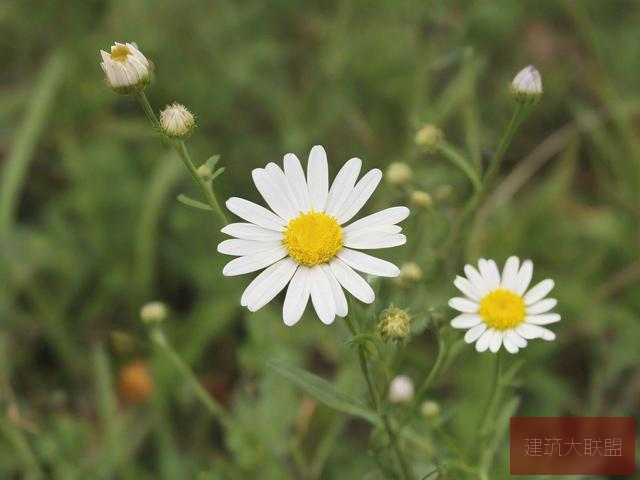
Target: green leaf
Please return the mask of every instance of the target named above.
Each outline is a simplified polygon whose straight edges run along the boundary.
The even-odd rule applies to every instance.
[[[212,174],[209,180],[210,181],[212,181],[220,175],[225,171],[225,167],[221,167]]]
[[[193,208],[205,210],[211,210],[211,208],[206,204],[193,199],[183,194],[181,194],[177,196],[177,200],[182,203]]]
[[[209,158],[205,163],[205,164],[209,169],[209,170],[213,172],[214,170],[215,165],[217,164],[220,159],[220,156],[221,155],[217,154],[210,157]]]
[[[370,408],[348,395],[338,390],[328,381],[316,375],[294,366],[275,361],[269,361],[268,366],[284,377],[290,380],[296,384],[306,392],[320,402],[334,409],[350,415],[358,417],[368,421],[374,424],[378,423],[377,416]]]

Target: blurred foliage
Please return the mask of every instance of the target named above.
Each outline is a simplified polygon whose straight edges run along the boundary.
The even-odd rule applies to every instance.
[[[506,85],[521,67],[532,62],[542,73],[545,93],[508,152],[497,186],[483,205],[479,226],[467,240],[466,260],[492,256],[500,263],[512,253],[535,260],[535,279],[554,277],[562,322],[554,326],[557,342],[534,342],[517,356],[526,361],[515,382],[519,416],[635,416],[639,409],[640,157],[637,34],[640,11],[635,1],[394,1],[335,0],[323,2],[269,1],[72,0],[64,2],[4,2],[0,7],[0,139],[2,203],[0,210],[0,478],[100,479],[382,478],[377,465],[388,453],[364,420],[351,418],[323,406],[266,366],[271,359],[305,368],[333,382],[349,395],[366,399],[354,352],[345,343],[348,333],[341,321],[327,328],[309,314],[293,329],[282,324],[279,299],[254,315],[239,307],[239,295],[249,278],[221,278],[224,258],[214,250],[222,235],[208,213],[190,209],[174,200],[178,193],[198,194],[176,156],[160,144],[134,101],[106,89],[97,52],[118,41],[135,41],[156,66],[156,82],[147,92],[156,107],[178,100],[196,111],[198,127],[189,144],[198,163],[219,152],[226,171],[217,184],[221,198],[237,195],[258,200],[248,172],[291,151],[303,155],[317,142],[326,147],[333,175],[346,159],[359,155],[368,169],[400,160],[410,164],[415,174],[409,187],[380,187],[366,209],[406,203],[413,188],[430,192],[435,204],[429,212],[416,207],[404,226],[410,242],[387,257],[397,262],[416,261],[424,269],[424,278],[412,287],[385,280],[368,319],[393,304],[413,311],[416,332],[390,367],[421,382],[436,358],[435,318],[450,318],[446,303],[464,261],[458,250],[446,260],[438,243],[471,190],[464,176],[436,154],[421,153],[412,142],[415,130],[423,120],[437,124],[467,157],[478,163],[489,158],[507,124],[511,106]],[[453,464],[475,458],[474,430],[480,419],[479,401],[488,395],[492,357],[465,345],[435,384],[429,397],[441,403],[442,413],[436,420],[414,419],[421,443],[404,440],[419,473],[431,471],[437,458]],[[143,303],[158,298],[170,306],[167,334],[210,392],[227,408],[236,428],[223,432],[168,363],[154,354],[136,314]],[[116,387],[122,367],[145,358],[155,387],[144,401],[127,401]],[[493,478],[507,478],[508,448],[501,448]],[[449,467],[451,479],[464,474]]]

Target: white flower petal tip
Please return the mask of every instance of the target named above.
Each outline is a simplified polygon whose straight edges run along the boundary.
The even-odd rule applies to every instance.
[[[389,248],[405,244],[407,239],[398,223],[407,218],[410,212],[406,206],[392,207],[364,217],[348,225],[344,225],[358,213],[373,193],[382,178],[382,172],[375,168],[358,179],[362,165],[361,159],[353,158],[345,163],[330,186],[327,156],[323,147],[317,144],[311,150],[305,171],[297,156],[290,153],[283,156],[283,168],[272,162],[251,172],[255,185],[269,208],[234,196],[224,203],[230,211],[245,221],[227,225],[220,231],[234,238],[221,242],[217,248],[220,253],[237,257],[229,262],[222,270],[225,277],[261,271],[247,287],[239,302],[251,312],[259,310],[284,290],[283,319],[286,326],[295,325],[301,318],[310,300],[316,315],[322,323],[329,325],[338,317],[344,317],[349,313],[345,290],[362,302],[369,304],[375,300],[375,294],[363,276],[397,277],[401,269],[391,263],[358,250]]]
[[[527,104],[536,103],[540,98],[543,92],[542,81],[540,73],[532,64],[520,70],[511,83],[510,89],[512,94],[517,101]]]
[[[102,61],[100,65],[105,74],[107,83],[112,89],[118,93],[125,94],[139,92],[149,85],[152,66],[145,56],[142,54],[134,43],[128,43],[124,44],[116,42],[111,46],[110,52],[100,51]]]
[[[451,308],[461,313],[450,322],[453,328],[466,330],[464,337],[466,343],[475,343],[475,347],[478,352],[498,352],[502,346],[512,355],[527,346],[527,340],[538,339],[553,341],[556,337],[555,333],[543,326],[561,321],[561,315],[551,311],[557,304],[557,300],[545,297],[555,285],[552,279],[545,279],[529,289],[533,273],[533,263],[528,259],[521,263],[518,257],[513,256],[508,258],[501,272],[494,260],[479,258],[477,269],[470,265],[465,265],[464,270],[466,277],[456,276],[453,284],[465,296],[451,298],[448,303]]]

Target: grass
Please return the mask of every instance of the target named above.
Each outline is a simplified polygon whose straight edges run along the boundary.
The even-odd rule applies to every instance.
[[[0,478],[57,479],[387,478],[399,471],[382,426],[364,415],[348,416],[319,402],[267,365],[273,361],[305,369],[330,381],[337,391],[365,405],[369,394],[361,376],[358,350],[373,355],[369,344],[346,344],[349,334],[344,321],[325,328],[309,311],[294,329],[282,325],[280,298],[253,315],[238,305],[247,277],[222,278],[223,257],[214,250],[223,236],[213,215],[176,202],[179,193],[204,200],[175,153],[160,143],[134,99],[112,94],[104,83],[97,52],[115,41],[135,41],[156,66],[156,81],[146,92],[155,109],[177,100],[196,112],[198,126],[188,145],[196,166],[218,152],[226,172],[215,183],[220,200],[234,195],[259,200],[248,172],[291,151],[303,156],[318,142],[327,148],[332,176],[346,159],[359,156],[367,169],[406,161],[415,173],[408,185],[382,184],[365,209],[369,212],[408,201],[414,189],[431,193],[432,209],[414,207],[404,226],[409,244],[384,255],[395,263],[418,262],[424,279],[409,286],[387,280],[375,282],[376,304],[360,312],[360,329],[371,330],[379,313],[391,304],[410,309],[414,317],[412,338],[405,348],[388,347],[385,368],[422,384],[437,359],[439,343],[448,345],[447,357],[424,395],[442,406],[437,419],[415,417],[398,442],[419,479],[444,464],[450,478],[476,478],[480,460],[475,427],[482,422],[480,405],[489,399],[495,358],[458,342],[462,336],[445,325],[454,313],[445,305],[464,263],[484,256],[502,262],[512,253],[535,260],[534,279],[554,278],[561,316],[555,343],[535,342],[503,365],[518,371],[496,413],[490,478],[508,477],[504,422],[514,411],[519,416],[633,416],[638,412],[640,279],[640,156],[637,33],[640,12],[635,2],[507,2],[331,1],[302,5],[291,0],[272,2],[77,1],[0,7],[2,73],[0,89]],[[474,194],[473,176],[455,166],[463,158],[478,172],[493,157],[510,120],[512,105],[507,86],[517,71],[531,62],[541,70],[546,94],[521,125],[476,213],[452,236],[455,220]],[[227,413],[232,428],[217,421],[172,362],[155,349],[137,315],[141,304],[158,298],[171,308],[163,332],[203,387]],[[147,363],[155,388],[141,401],[131,399],[118,388],[123,367],[140,358]],[[412,139],[421,122],[432,122],[444,131],[446,143],[434,153],[418,149]],[[406,416],[404,407],[390,406],[391,418]]]

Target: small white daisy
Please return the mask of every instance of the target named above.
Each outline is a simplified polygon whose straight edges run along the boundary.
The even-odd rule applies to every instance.
[[[330,188],[326,153],[322,146],[314,146],[309,155],[306,178],[298,158],[290,153],[284,156],[284,170],[274,163],[252,170],[252,176],[258,190],[272,211],[252,202],[239,198],[230,198],[226,203],[228,210],[250,223],[233,223],[223,228],[222,232],[236,238],[222,242],[217,246],[220,253],[238,256],[223,268],[224,276],[241,275],[266,268],[245,288],[240,304],[255,312],[269,302],[289,284],[283,306],[284,324],[291,326],[299,321],[310,298],[317,315],[324,324],[331,324],[336,316],[345,317],[348,309],[343,288],[365,304],[373,302],[375,295],[368,283],[359,273],[385,277],[399,276],[400,270],[391,263],[358,251],[362,249],[388,248],[405,244],[406,238],[396,224],[408,217],[409,209],[402,206],[389,208],[365,217],[345,226],[361,209],[377,187],[382,177],[381,170],[373,169],[356,182],[363,162],[357,158],[351,158],[340,170]]]
[[[560,321],[560,314],[549,312],[557,305],[557,300],[544,297],[555,287],[552,279],[545,279],[527,291],[532,278],[533,264],[529,259],[520,264],[518,257],[512,256],[506,262],[501,275],[494,260],[479,259],[479,271],[470,265],[465,265],[464,270],[467,277],[457,276],[454,284],[467,298],[453,297],[449,302],[450,307],[462,313],[451,321],[452,327],[460,329],[468,329],[464,338],[467,343],[476,342],[476,350],[480,353],[489,349],[493,352],[497,352],[502,344],[509,353],[516,353],[527,345],[527,340],[538,338],[549,341],[555,340],[555,333],[541,326]]]
[[[106,76],[107,82],[112,89],[119,93],[129,93],[139,91],[146,87],[150,82],[150,72],[152,68],[151,64],[134,43],[126,43],[124,44],[116,42],[111,48],[109,54],[101,49],[100,53],[103,61],[100,64]]]

